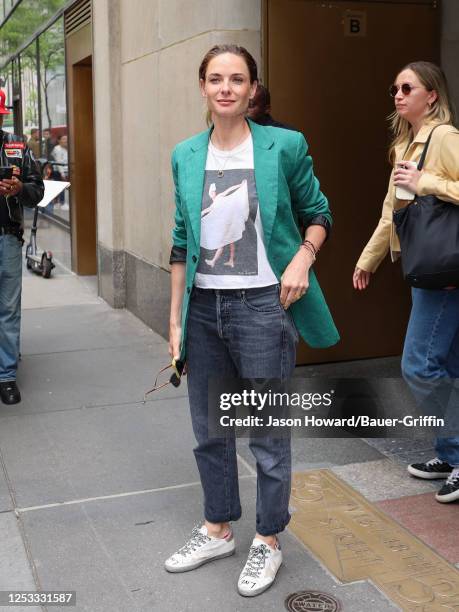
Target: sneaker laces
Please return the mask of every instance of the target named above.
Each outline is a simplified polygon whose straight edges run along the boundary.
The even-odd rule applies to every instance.
[[[176,554],[179,554],[185,557],[187,555],[192,553],[198,548],[209,541],[210,541],[210,537],[202,533],[199,526],[195,526],[192,531],[190,539],[178,550]]]
[[[249,550],[248,558],[244,570],[243,575],[258,578],[265,565],[265,561],[266,557],[269,553],[268,545],[260,545],[258,546],[251,546]]]
[[[449,476],[446,481],[446,485],[455,485],[457,481],[459,484],[459,468],[454,468],[450,475]]]
[[[436,457],[435,458],[430,460],[431,461],[426,462],[426,465],[429,466],[433,466],[438,464],[442,464],[443,462],[440,458]]]

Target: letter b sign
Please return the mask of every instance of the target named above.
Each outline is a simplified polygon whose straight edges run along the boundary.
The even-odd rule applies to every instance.
[[[360,22],[358,19],[354,18],[352,19],[350,19],[350,33],[353,34],[358,34],[360,31]]]
[[[354,37],[359,37],[366,36],[366,13],[362,11],[346,11],[343,21],[344,25],[344,32],[345,36]]]

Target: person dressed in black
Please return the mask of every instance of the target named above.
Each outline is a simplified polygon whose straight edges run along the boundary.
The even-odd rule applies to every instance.
[[[288,125],[277,121],[271,116],[271,98],[269,90],[261,84],[259,82],[255,94],[249,105],[247,116],[253,121],[260,125],[277,127],[297,131],[294,127]]]
[[[5,104],[5,93],[0,89],[0,163],[3,177],[0,181],[0,398],[4,404],[16,404],[22,399],[16,383],[16,375],[18,363],[21,315],[23,207],[35,207],[43,197],[44,187],[39,167],[31,151],[20,136],[13,135],[2,130],[4,116],[10,113]],[[13,167],[13,175],[8,179],[8,170],[2,170],[6,167]]]

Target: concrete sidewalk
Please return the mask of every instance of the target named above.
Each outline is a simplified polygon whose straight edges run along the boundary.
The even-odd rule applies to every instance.
[[[287,595],[305,589],[325,591],[339,599],[344,611],[355,612],[398,610],[371,582],[339,583],[290,531],[282,535],[285,562],[272,589],[255,599],[242,599],[236,591],[237,578],[244,563],[254,530],[256,483],[253,461],[245,439],[238,446],[243,517],[235,526],[237,548],[236,555],[182,575],[167,574],[162,567],[166,557],[180,546],[203,514],[199,478],[192,453],[194,443],[188,411],[185,383],[177,389],[169,387],[143,405],[143,392],[153,384],[154,373],[169,362],[166,342],[127,311],[113,310],[95,295],[95,281],[82,279],[58,268],[54,277],[47,281],[25,271],[22,358],[18,379],[23,396],[21,405],[0,407],[0,529],[2,548],[0,559],[0,590],[77,590],[77,611],[99,612],[168,611],[281,611]],[[373,501],[434,493],[435,485],[407,479],[403,463],[412,457],[430,456],[432,449],[398,441],[333,440],[326,444],[316,439],[294,441],[294,469],[329,468]],[[395,369],[393,359],[379,365]]]

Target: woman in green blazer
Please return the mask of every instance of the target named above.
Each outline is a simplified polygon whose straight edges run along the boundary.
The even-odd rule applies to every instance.
[[[302,133],[274,127],[259,126],[246,118],[247,107],[257,87],[257,65],[247,50],[235,45],[217,45],[206,54],[199,69],[200,87],[212,120],[212,128],[176,145],[172,158],[176,206],[171,265],[170,355],[175,359],[186,360],[191,418],[198,445],[194,450],[204,493],[204,525],[194,529],[189,540],[165,562],[169,572],[189,571],[206,562],[232,554],[236,548],[230,522],[239,519],[241,512],[239,496],[234,432],[221,439],[208,438],[208,377],[288,379],[294,370],[296,345],[300,334],[311,347],[327,347],[336,343],[339,337],[311,266],[329,230],[331,218],[327,200],[320,190]],[[272,584],[283,558],[276,535],[288,525],[291,472],[290,440],[286,438],[258,437],[250,440],[250,447],[256,459],[258,475],[256,533],[238,583],[240,595],[251,596],[259,594]],[[307,229],[303,242],[299,228],[300,221]]]

